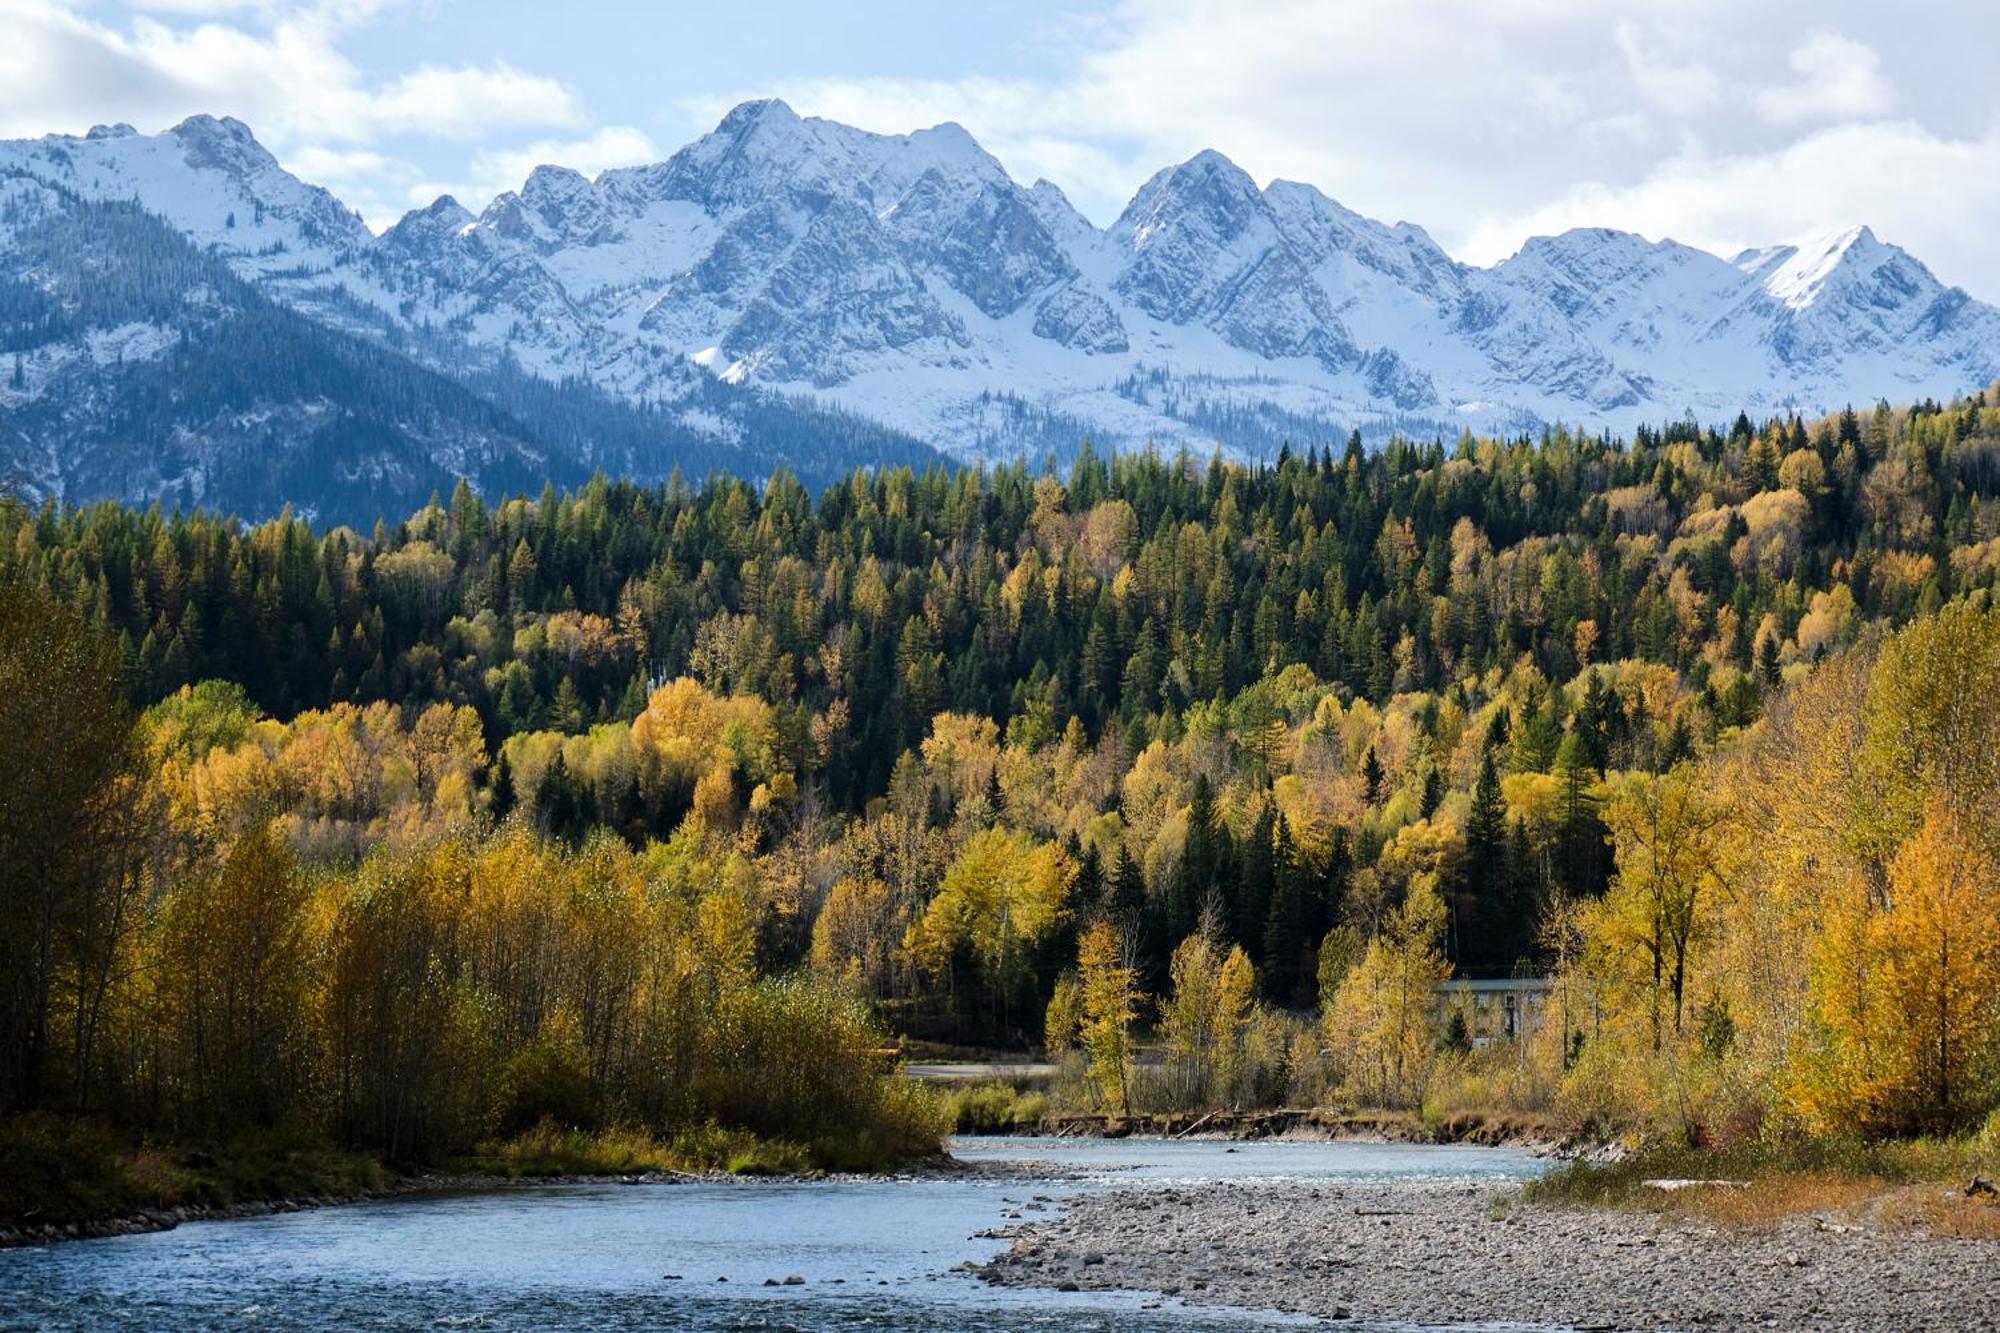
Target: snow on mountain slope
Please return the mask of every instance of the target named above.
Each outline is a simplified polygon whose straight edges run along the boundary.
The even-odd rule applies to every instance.
[[[968,457],[1036,450],[1087,429],[1109,443],[1185,442],[1257,450],[1282,431],[1513,429],[1549,419],[1616,429],[1694,411],[1703,418],[1960,392],[2000,377],[2000,312],[1938,282],[1917,260],[1860,228],[1805,245],[1748,252],[1732,262],[1683,245],[1592,228],[1536,239],[1490,270],[1458,264],[1419,227],[1361,218],[1311,186],[1279,180],[1264,188],[1212,150],[1154,175],[1109,228],[1095,228],[1047,181],[1023,188],[958,125],[887,136],[798,115],[780,101],[747,102],[666,162],[585,177],[545,166],[476,217],[446,198],[375,238],[329,194],[287,176],[237,122],[199,118],[151,138],[122,129],[0,146],[0,171],[21,171],[97,198],[133,198],[282,301],[323,322],[394,342],[452,374],[516,366],[553,381],[583,380],[636,404],[686,403],[695,367],[725,382],[808,396]]]
[[[79,501],[109,496],[272,513],[289,501],[323,516],[357,520],[409,504],[462,475],[492,486],[523,488],[545,474],[581,478],[587,471],[555,455],[529,430],[444,376],[422,370],[383,347],[332,331],[282,305],[158,219],[122,200],[86,200],[54,184],[14,175],[0,177],[0,341],[9,371],[0,385],[0,474],[35,496]]]
[[[252,281],[233,269],[228,251],[208,250],[127,199],[89,200],[54,182],[0,167],[0,485],[39,498],[80,502],[109,497],[263,515],[289,504],[326,520],[360,522],[411,510],[462,476],[492,495],[581,482],[595,470],[643,481],[662,481],[678,466],[697,476],[715,469],[754,479],[782,466],[810,484],[824,484],[856,465],[889,462],[927,466],[937,454],[877,426],[759,391],[725,386],[684,364],[673,408],[642,408],[573,382],[553,384],[504,366],[447,376],[413,361],[405,350],[334,328],[274,296],[307,290],[283,280]],[[426,229],[450,233],[470,221],[455,205],[440,205],[411,225],[403,240],[419,245]]]
[[[326,267],[349,260],[374,242],[364,222],[326,190],[303,183],[283,170],[240,120],[196,115],[160,135],[140,135],[128,125],[97,127],[84,136],[51,135],[37,140],[0,142],[0,171],[15,171],[55,183],[89,201],[135,200],[201,247],[216,251],[247,275],[263,277]]]

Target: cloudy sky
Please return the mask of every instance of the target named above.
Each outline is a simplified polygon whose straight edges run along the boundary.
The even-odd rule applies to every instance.
[[[1527,235],[1604,224],[1726,252],[1863,221],[1983,298],[2000,301],[2000,7],[1991,0],[1333,0],[1030,0],[827,4],[820,0],[566,0],[558,5],[497,0],[0,0],[0,138],[124,121],[154,131],[198,110],[243,118],[293,171],[331,187],[378,226],[448,190],[475,209],[544,160],[594,170],[666,156],[744,97],[780,94],[801,111],[891,132],[957,119],[1025,182],[1046,175],[1097,221],[1108,221],[1152,170],[1214,146],[1258,177],[1305,180],[1371,217],[1420,222],[1460,258],[1485,264],[1511,253]]]

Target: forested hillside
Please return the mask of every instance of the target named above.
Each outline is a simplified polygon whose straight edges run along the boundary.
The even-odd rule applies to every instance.
[[[76,1098],[178,1116],[236,1099],[186,1033],[222,967],[289,996],[271,1045],[232,1051],[275,1115],[301,1098],[368,1143],[420,1122],[442,1143],[536,1118],[657,1120],[656,1044],[709,1051],[670,975],[779,1004],[771,976],[863,998],[898,1033],[963,1042],[1071,1050],[1100,1103],[1424,1102],[1472,1067],[1430,998],[1446,975],[1554,974],[1556,1015],[1534,1049],[1453,1086],[1609,1124],[1673,1117],[1684,1134],[1760,1122],[1951,1127],[1993,1105],[2000,650],[2000,413],[1984,394],[1958,404],[1644,432],[1629,442],[1571,436],[1290,452],[1270,467],[1085,452],[1069,471],[859,472],[815,498],[789,478],[648,489],[608,483],[487,505],[466,490],[372,534],[105,507],[0,510],[0,582],[66,608],[146,711],[118,772],[134,809],[107,836],[142,845],[114,920],[94,913],[44,959],[42,1081],[60,1067]],[[310,899],[284,978],[259,970],[268,941],[216,959],[184,913],[296,912]],[[452,1016],[395,1048],[395,1072],[354,1042],[358,979],[387,956],[411,990],[370,1020],[398,1033],[416,1011]],[[494,1073],[490,1101],[463,1107],[409,1070],[486,1067],[514,1048],[538,1051],[542,1074]],[[1131,1018],[1167,1048],[1165,1081],[1129,1085]],[[685,1120],[734,1075],[726,1069],[674,1083]],[[672,960],[706,938],[733,964]],[[300,887],[288,906],[261,897],[271,877]],[[364,1064],[384,1102],[351,1102]]]

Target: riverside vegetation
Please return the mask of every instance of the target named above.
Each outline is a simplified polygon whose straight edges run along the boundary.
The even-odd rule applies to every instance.
[[[1951,1170],[1991,1160],[2000,988],[2000,413],[1983,394],[1947,405],[1643,432],[1288,453],[1267,467],[1082,452],[1070,469],[856,473],[815,498],[785,476],[481,502],[466,489],[374,534],[124,508],[0,508],[0,879],[0,1082],[12,1215],[232,1188],[228,1160],[495,1166],[873,1165],[936,1149],[949,1107],[886,1071],[892,1037],[1049,1049],[1060,1061],[1049,1104],[1116,1115],[1224,1107],[1390,1108],[1432,1125],[1481,1117],[1695,1148],[1955,1135]],[[1551,977],[1548,1005],[1522,1042],[1481,1048],[1434,997],[1442,978],[1517,971]],[[990,1091],[962,1098],[968,1120],[1017,1125],[1042,1109]],[[65,1203],[57,1179],[100,1183]]]

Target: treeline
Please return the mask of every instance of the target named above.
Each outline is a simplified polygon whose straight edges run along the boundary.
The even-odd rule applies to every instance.
[[[648,489],[608,484],[486,505],[466,490],[372,535],[120,509],[0,511],[0,568],[110,643],[144,721],[147,786],[214,867],[260,829],[318,875],[522,838],[556,865],[635,857],[651,893],[732,903],[760,976],[811,976],[865,998],[898,1032],[952,1041],[1070,1046],[1089,1054],[1092,1094],[1188,1103],[1339,1097],[1407,1104],[1437,1095],[1438,1060],[1471,1044],[1434,1001],[1441,977],[1534,972],[1561,978],[1549,1059],[1508,1068],[1505,1095],[1548,1106],[1597,1052],[1663,1051],[1698,1030],[1722,1053],[1746,1048],[1750,1003],[1703,981],[1701,953],[1726,927],[1669,892],[1665,875],[1727,823],[1711,811],[1723,767],[1769,743],[1793,694],[1870,656],[1886,631],[1983,606],[2000,571],[2000,423],[1984,395],[1948,405],[1642,432],[1630,442],[1575,437],[1306,451],[1260,468],[1084,451],[1069,472],[858,473],[815,498],[787,479]],[[1132,1024],[1174,1056],[1164,1084],[1126,1064]],[[615,1107],[626,1094],[609,1071],[591,1085]],[[1690,834],[1664,847],[1658,830],[1685,814]]]

